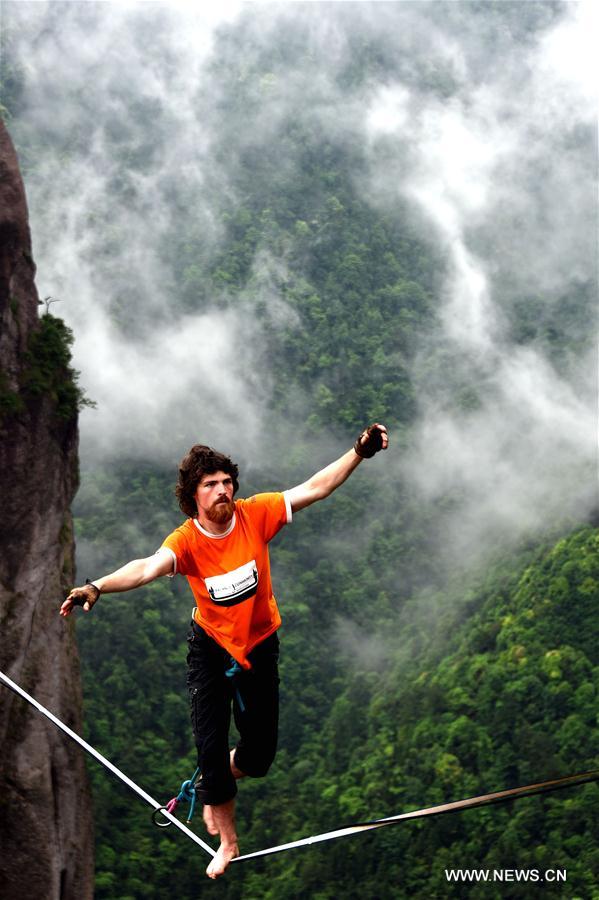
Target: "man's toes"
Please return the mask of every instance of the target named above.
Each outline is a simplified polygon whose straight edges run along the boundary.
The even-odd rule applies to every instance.
[[[210,878],[215,879],[222,875],[225,871],[232,859],[236,857],[239,853],[238,847],[236,844],[226,848],[221,844],[215,856],[206,869],[206,873]]]
[[[223,867],[219,866],[215,866],[214,863],[211,863],[206,870],[206,874],[212,879],[215,879],[221,876],[225,871]]]

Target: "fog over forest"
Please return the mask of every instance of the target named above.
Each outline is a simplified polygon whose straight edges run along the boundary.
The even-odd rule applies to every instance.
[[[292,181],[299,162],[285,134],[296,119],[356,160],[354,185],[363,202],[387,216],[401,209],[416,237],[429,243],[443,263],[431,326],[410,366],[418,408],[409,430],[391,411],[392,448],[383,465],[386,479],[407,478],[427,503],[461,491],[459,509],[446,512],[452,552],[543,525],[558,515],[585,516],[593,503],[596,364],[575,320],[566,351],[554,351],[550,333],[554,317],[571,304],[592,310],[596,270],[596,10],[593,2],[517,4],[508,27],[499,15],[476,16],[478,3],[351,3],[219,4],[201,12],[192,3],[3,3],[4,38],[20,70],[20,114],[8,123],[21,155],[28,195],[40,295],[61,300],[50,308],[75,330],[74,360],[87,394],[98,406],[81,414],[83,470],[128,457],[171,465],[197,439],[231,451],[242,463],[274,470],[281,448],[305,439],[321,462],[347,447],[351,433],[336,423],[318,437],[297,435],[297,422],[308,418],[314,399],[309,389],[297,387],[294,421],[273,422],[269,412],[278,374],[260,352],[263,325],[255,310],[266,307],[272,329],[294,328],[298,314],[286,300],[284,286],[302,273],[289,270],[289,256],[258,246],[245,287],[220,290],[192,305],[179,296],[174,248],[193,240],[204,266],[220,252],[223,240],[223,210],[243,203],[236,176],[251,154],[274,153],[273,184]],[[357,44],[368,39],[380,48],[380,77],[346,78]],[[238,80],[252,78],[252,115],[239,106],[223,73],[234,65]],[[530,304],[531,338],[513,332],[513,312]],[[292,53],[277,53],[283,35],[297,37]]]

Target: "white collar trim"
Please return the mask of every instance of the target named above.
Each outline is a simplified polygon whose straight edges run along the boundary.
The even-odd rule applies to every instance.
[[[228,536],[234,529],[236,522],[236,515],[234,511],[230,525],[226,531],[218,534],[212,533],[203,528],[197,518],[193,519],[194,524],[201,534],[211,539],[222,539]]]

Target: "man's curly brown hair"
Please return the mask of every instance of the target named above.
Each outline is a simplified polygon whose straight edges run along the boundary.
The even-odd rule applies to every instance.
[[[239,490],[238,473],[238,466],[227,456],[204,445],[194,445],[179,464],[178,479],[175,489],[180,508],[184,514],[191,518],[197,516],[197,507],[195,496],[197,486],[204,475],[211,474],[221,471],[231,476],[233,483],[233,494]]]

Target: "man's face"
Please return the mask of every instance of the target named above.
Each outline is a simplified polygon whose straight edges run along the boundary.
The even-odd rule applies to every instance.
[[[235,508],[233,498],[233,481],[230,475],[220,471],[213,474],[207,474],[202,477],[196,489],[195,497],[198,508],[198,514],[200,518],[204,515],[211,521],[218,524],[224,524],[231,520]]]

